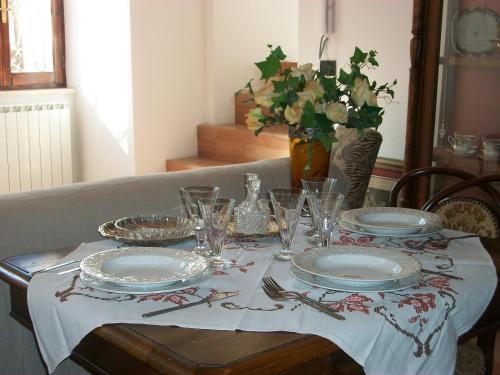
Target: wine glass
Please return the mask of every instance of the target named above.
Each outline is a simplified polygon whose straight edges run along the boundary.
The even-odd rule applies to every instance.
[[[200,200],[199,205],[202,216],[205,223],[209,245],[211,250],[210,261],[211,266],[218,268],[227,268],[231,263],[224,259],[223,259],[221,254],[227,230],[227,227],[232,215],[235,201],[234,199],[221,198],[211,202]]]
[[[338,223],[338,217],[344,201],[345,195],[337,191],[333,191],[328,194],[321,194],[320,199],[316,200],[316,208],[318,217],[320,246],[329,246],[334,226]]]
[[[291,245],[305,198],[305,190],[296,188],[292,188],[290,189],[271,189],[270,194],[271,200],[276,219],[280,230],[280,235],[282,244],[282,248],[279,253],[273,255],[276,260],[289,261],[294,254],[291,250]]]
[[[194,226],[196,241],[196,246],[194,247],[194,251],[199,254],[207,256],[211,253],[206,243],[207,235],[203,219],[198,202],[201,200],[208,203],[216,200],[220,187],[203,185],[199,185],[197,186],[189,186],[181,188],[181,194],[189,217],[192,221]]]
[[[317,201],[324,195],[328,196],[332,194],[335,185],[337,181],[337,178],[323,177],[304,177],[302,180],[302,185],[306,192],[306,198],[312,221],[312,229],[307,232],[307,235],[310,236],[312,241],[316,243],[319,239],[319,230],[320,224],[318,218],[318,206]]]

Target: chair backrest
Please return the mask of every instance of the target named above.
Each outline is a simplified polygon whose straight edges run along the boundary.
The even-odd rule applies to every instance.
[[[498,218],[493,208],[487,203],[480,199],[472,197],[467,197],[458,196],[446,198],[429,210],[439,215],[442,218],[444,227],[451,229],[469,233],[477,234],[483,237],[496,238],[500,236],[500,228]]]
[[[402,177],[393,188],[390,195],[391,206],[397,206],[398,194],[407,183],[423,176],[440,175],[458,177],[461,181],[441,190],[433,196],[423,205],[422,210],[437,213],[443,220],[444,226],[448,228],[481,235],[481,236],[493,238],[500,237],[500,194],[491,184],[500,182],[500,175],[492,175],[477,177],[462,170],[436,167],[428,167],[412,171]],[[463,196],[464,191],[474,187],[480,188],[487,197],[487,201],[475,197]]]

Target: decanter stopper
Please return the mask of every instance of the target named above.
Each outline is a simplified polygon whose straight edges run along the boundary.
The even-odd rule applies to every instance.
[[[270,218],[270,211],[268,205],[263,203],[258,197],[261,185],[261,181],[256,173],[245,173],[245,180],[247,193],[246,197],[234,210],[235,226],[236,232],[247,234],[263,234],[267,232]]]

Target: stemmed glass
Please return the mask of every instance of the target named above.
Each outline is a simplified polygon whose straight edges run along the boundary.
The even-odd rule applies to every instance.
[[[334,226],[338,223],[338,217],[344,201],[344,194],[337,191],[331,191],[333,192],[320,194],[320,199],[316,200],[316,208],[318,217],[319,231],[320,246],[329,246]]]
[[[317,201],[323,196],[329,197],[332,193],[337,180],[336,178],[322,177],[307,177],[302,179],[302,185],[306,192],[306,197],[312,221],[312,229],[307,232],[307,235],[310,236],[312,241],[316,243],[319,239],[319,232],[320,224],[318,216],[318,206]]]
[[[294,254],[291,250],[291,245],[305,198],[305,190],[301,189],[293,188],[291,189],[271,189],[270,194],[271,200],[276,219],[280,230],[280,235],[282,244],[282,248],[279,253],[273,255],[276,260],[289,261]]]
[[[201,213],[199,204],[197,203],[201,200],[208,203],[215,201],[218,195],[219,187],[213,186],[200,185],[198,186],[190,186],[181,188],[181,193],[189,218],[192,220],[194,227],[196,239],[196,246],[194,247],[194,251],[199,254],[207,256],[211,253],[206,244],[207,234]]]
[[[227,230],[227,227],[232,215],[235,201],[234,199],[221,198],[209,203],[200,199],[199,204],[200,210],[206,226],[208,241],[211,249],[210,262],[211,265],[216,268],[227,268],[231,263],[222,258],[221,254]]]

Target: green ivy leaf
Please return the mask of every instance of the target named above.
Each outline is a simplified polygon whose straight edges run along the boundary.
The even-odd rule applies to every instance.
[[[327,99],[327,100],[335,97],[337,93],[337,89],[336,78],[334,77],[328,78],[330,77],[320,76],[320,82],[323,87],[324,87],[325,91],[325,95]]]
[[[254,132],[255,136],[257,136],[262,132],[264,128],[263,127],[256,129]]]
[[[274,91],[278,93],[284,92],[286,90],[287,86],[287,82],[285,81],[272,81],[274,87]]]
[[[300,83],[300,78],[298,77],[290,77],[288,81],[288,85],[290,89],[290,90],[297,91]]]
[[[315,113],[316,120],[317,124],[317,128],[325,132],[331,132],[333,129],[333,122],[327,118],[326,114],[322,113]]]
[[[299,98],[299,97],[296,92],[293,92],[291,91],[286,94],[286,104],[291,107]]]
[[[303,112],[300,123],[304,127],[306,127],[313,128],[317,126],[317,123],[315,115],[314,108],[313,104],[308,101],[307,101],[305,105],[304,104]]]
[[[368,55],[369,54],[362,51],[362,50],[357,47],[355,47],[355,50],[353,55],[350,59],[351,65],[357,66],[358,65],[362,64],[366,59]]]
[[[339,74],[338,80],[341,84],[348,85],[350,81],[350,77],[348,73],[347,73],[342,69],[340,69]]]
[[[278,46],[275,50],[271,51],[271,55],[275,56],[277,59],[283,61],[286,57],[286,56],[283,52],[280,46]]]
[[[284,93],[278,96],[273,96],[271,100],[272,100],[274,107],[282,107],[282,108],[286,107],[287,101],[287,97],[286,93]]]
[[[315,138],[318,139],[328,153],[330,151],[334,138],[332,132],[329,132],[319,131],[315,133]]]
[[[251,83],[253,80],[252,78],[247,84],[245,87],[247,88],[250,94],[250,95],[254,96],[254,93]]]
[[[376,59],[372,57],[369,57],[368,60],[369,63],[374,66],[379,66],[379,65]]]
[[[276,74],[279,70],[280,66],[280,62],[278,58],[272,55],[271,55],[264,61],[263,61],[255,63],[255,64],[259,69],[261,72],[261,79],[267,80],[268,79],[276,75]]]

